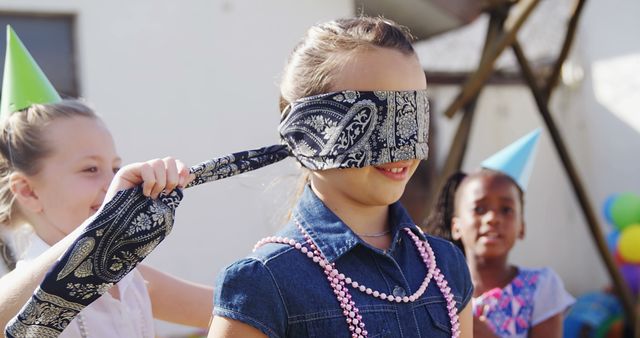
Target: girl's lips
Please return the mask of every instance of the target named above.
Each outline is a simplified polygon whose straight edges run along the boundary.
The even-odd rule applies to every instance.
[[[408,174],[408,166],[392,166],[387,165],[383,166],[378,166],[374,167],[377,171],[384,175],[384,176],[393,180],[401,181],[407,178]]]
[[[479,236],[479,239],[483,241],[483,242],[487,244],[491,244],[499,242],[501,240],[501,236],[499,234],[495,233],[486,233],[488,234],[483,234]]]

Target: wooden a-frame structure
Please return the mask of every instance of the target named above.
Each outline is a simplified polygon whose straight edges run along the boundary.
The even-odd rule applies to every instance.
[[[541,0],[451,0],[447,3],[437,0],[403,0],[405,7],[416,6],[446,6],[468,16],[468,8],[473,8],[487,13],[490,19],[479,64],[466,79],[458,95],[447,108],[444,114],[450,118],[460,111],[461,118],[445,163],[439,175],[436,185],[439,189],[450,175],[461,168],[469,139],[477,99],[482,88],[486,85],[494,70],[494,64],[504,51],[511,48],[515,54],[523,79],[530,90],[568,178],[598,252],[610,276],[615,291],[619,297],[636,338],[640,338],[640,299],[634,300],[631,291],[626,284],[609,251],[595,212],[560,131],[554,121],[549,104],[550,99],[561,75],[562,66],[570,52],[586,0],[575,0],[568,22],[562,46],[549,71],[545,76],[536,73],[525,54],[517,34]],[[370,0],[362,3],[365,14],[384,14],[395,20],[393,16],[383,12],[368,11],[366,7],[385,6],[383,0]],[[408,25],[413,31],[415,27]]]

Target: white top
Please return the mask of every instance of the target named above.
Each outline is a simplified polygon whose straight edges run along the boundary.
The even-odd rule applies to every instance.
[[[151,304],[145,281],[138,270],[134,269],[117,284],[121,300],[112,297],[110,293],[106,293],[94,302],[82,310],[78,316],[69,324],[59,337],[64,338],[110,338],[115,337],[138,338],[151,338],[155,336]],[[17,266],[27,264],[48,249],[50,246],[44,242],[34,233],[30,239],[30,245],[26,252],[18,262]]]
[[[5,261],[0,260],[0,278],[9,272],[8,268],[4,262]]]
[[[530,329],[538,324],[543,322],[553,316],[563,312],[576,301],[565,289],[562,280],[551,268],[534,269],[520,268],[518,274],[508,285],[501,289],[492,289],[473,299],[473,312],[475,317],[484,317],[485,321],[498,337],[521,338],[526,338]]]
[[[0,225],[0,277],[5,275],[10,271],[3,257],[5,252],[9,252],[14,253],[14,243],[10,242],[12,240],[12,236],[8,232],[5,226]]]

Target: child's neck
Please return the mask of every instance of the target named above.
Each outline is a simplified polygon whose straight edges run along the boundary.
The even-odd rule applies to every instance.
[[[474,286],[474,296],[478,296],[494,288],[502,288],[509,284],[517,274],[517,268],[508,264],[508,256],[504,256],[492,258],[487,258],[475,256],[471,256],[466,259],[470,270],[471,276]]]
[[[385,232],[389,229],[389,206],[373,206],[360,203],[341,194],[334,194],[330,191],[319,191],[312,185],[315,193],[331,211],[343,221],[351,230],[357,234],[377,234]],[[364,241],[378,249],[385,250],[389,248],[391,243],[392,237],[390,233],[384,236],[374,237],[370,237],[360,236]]]
[[[38,223],[36,222],[30,222],[29,224],[33,229],[36,235],[43,241],[50,246],[54,245],[61,240],[67,235],[62,232],[59,228],[45,222]]]

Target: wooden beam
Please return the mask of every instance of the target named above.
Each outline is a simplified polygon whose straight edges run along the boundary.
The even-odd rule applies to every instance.
[[[445,112],[446,117],[452,117],[458,110],[464,106],[477,95],[481,88],[492,73],[495,62],[502,52],[515,41],[518,31],[529,16],[535,7],[539,4],[539,0],[523,0],[519,5],[521,10],[512,20],[508,20],[505,24],[505,31],[490,49],[486,58],[482,60],[477,69],[467,81],[463,87],[460,93]]]
[[[464,107],[464,113],[454,136],[448,155],[435,183],[437,188],[433,192],[434,196],[429,199],[432,205],[426,204],[427,209],[427,214],[434,208],[437,201],[437,195],[444,185],[449,176],[455,172],[460,170],[466,151],[470,134],[478,96],[480,91],[478,91],[473,99],[467,102]],[[501,35],[503,27],[508,11],[495,10],[497,11],[492,11],[481,56],[481,64],[489,55],[489,51],[494,49],[496,41]]]
[[[571,49],[575,37],[580,16],[587,0],[577,0],[567,27],[567,31],[565,37],[561,50],[555,62],[551,73],[548,78],[544,87],[541,91],[546,104],[548,103],[553,90],[556,86],[559,80],[563,64],[566,60]]]
[[[535,101],[547,127],[564,168],[568,176],[574,192],[585,218],[592,237],[595,243],[599,253],[612,279],[615,288],[622,301],[627,318],[636,318],[635,313],[634,299],[630,290],[627,286],[609,251],[597,219],[596,214],[590,202],[585,188],[571,159],[566,146],[555,123],[548,107],[545,99],[536,82],[536,80],[528,61],[517,39],[512,46],[524,77],[534,97]]]
[[[635,330],[635,338],[640,338],[640,315],[638,315],[637,317],[636,315]],[[640,314],[640,294],[636,302],[636,314]]]
[[[463,85],[466,79],[470,76],[470,72],[443,72],[426,70],[425,73],[428,80],[429,86],[447,86],[445,85],[459,86]],[[520,73],[502,72],[494,72],[487,80],[485,84],[488,85],[503,86],[526,85]]]
[[[440,189],[449,176],[460,169],[464,160],[464,156],[467,148],[477,101],[473,100],[468,102],[464,109],[464,114],[459,124],[451,146],[449,150],[449,154],[445,163],[442,169],[440,177],[441,177],[439,187]]]

